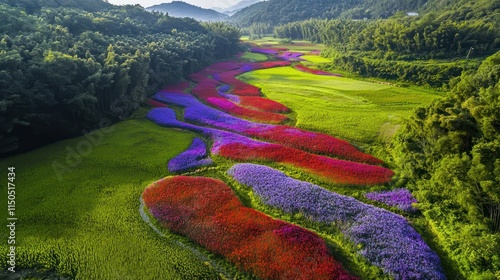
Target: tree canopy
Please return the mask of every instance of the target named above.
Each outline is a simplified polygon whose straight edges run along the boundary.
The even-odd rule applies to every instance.
[[[88,10],[89,1],[12,1],[2,0],[0,4],[0,16],[2,20],[0,31],[0,124],[0,153],[10,153],[23,151],[63,138],[75,136],[98,127],[100,122],[106,118],[111,122],[123,119],[139,107],[146,97],[167,84],[176,82],[183,77],[221,58],[234,54],[239,47],[239,30],[220,23],[199,24],[196,20],[172,18],[164,14],[147,12],[141,6],[113,6],[101,1],[95,1],[100,5]],[[65,2],[67,6],[52,7],[51,2]]]
[[[500,265],[500,52],[485,59],[477,71],[467,71],[454,81],[451,93],[444,99],[435,101],[430,107],[417,109],[411,119],[401,128],[393,142],[393,156],[398,169],[399,184],[405,184],[411,188],[419,201],[419,207],[438,234],[440,242],[451,257],[458,265],[463,276],[480,279],[492,279],[499,277]]]
[[[440,20],[452,19],[456,21],[481,19],[498,24],[500,24],[500,6],[496,0],[480,0],[476,1],[460,0],[458,1],[428,0],[270,0],[258,3],[241,10],[231,17],[231,20],[243,27],[248,27],[255,23],[263,23],[275,26],[292,22],[314,19],[385,19],[401,13],[405,14],[409,12],[417,12],[421,14],[435,13],[434,17]]]

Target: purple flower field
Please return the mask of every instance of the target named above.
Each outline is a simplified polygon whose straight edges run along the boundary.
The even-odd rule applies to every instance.
[[[195,168],[213,164],[213,162],[208,156],[207,152],[207,148],[204,142],[200,138],[195,138],[189,148],[169,161],[168,166],[168,170],[175,173],[182,172]]]
[[[392,190],[390,191],[372,192],[365,195],[368,199],[375,201],[381,202],[385,204],[390,206],[394,206],[404,211],[411,213],[418,211],[411,204],[418,202],[412,195],[408,189],[404,188]]]
[[[258,48],[253,48],[252,47],[251,52],[265,54],[270,55],[274,55],[278,54],[278,51],[272,49]]]
[[[299,61],[304,60],[299,57],[304,55],[305,54],[298,52],[294,52],[286,51],[279,55],[276,55],[276,58],[281,59],[287,61]]]
[[[333,230],[339,230],[359,248],[358,253],[396,279],[445,279],[439,258],[428,246],[417,232],[410,225],[404,217],[374,206],[363,203],[355,199],[332,192],[310,183],[294,179],[277,170],[265,166],[252,164],[236,164],[227,172],[237,181],[252,188],[257,196],[267,205],[280,209],[288,213],[301,213],[307,218],[313,221],[332,224]]]

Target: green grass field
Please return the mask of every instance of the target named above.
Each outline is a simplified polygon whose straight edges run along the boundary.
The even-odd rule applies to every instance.
[[[121,122],[114,126],[114,132],[105,134],[100,144],[93,147],[87,156],[82,157],[81,163],[64,173],[60,182],[51,164],[58,162],[66,166],[67,148],[78,149],[87,139],[83,137],[63,141],[23,154],[2,160],[0,166],[5,175],[8,166],[16,166],[16,211],[18,219],[17,238],[17,268],[32,267],[55,269],[62,275],[70,275],[79,279],[163,279],[168,274],[170,279],[215,279],[219,277],[217,271],[198,257],[191,251],[157,235],[143,220],[139,214],[139,198],[147,185],[167,175],[166,165],[168,160],[188,147],[194,135],[187,132],[162,128],[144,119]],[[1,242],[0,251],[4,260],[7,253],[7,242]],[[7,240],[7,231],[2,229],[0,239]],[[1,195],[0,205],[6,205],[6,195]],[[5,221],[6,209],[2,213],[1,219]]]
[[[309,62],[316,63],[314,64],[321,63],[328,63],[332,62],[332,60],[316,55],[304,55],[300,57]]]
[[[252,43],[263,47],[267,46],[271,46],[275,48],[285,48],[289,49],[293,51],[305,51],[320,50],[324,50],[327,46],[320,44],[315,44],[305,41],[294,40],[292,44],[281,44],[280,42],[282,39],[270,37],[264,37],[260,39],[249,39],[248,36],[244,36],[240,39],[244,42]]]
[[[254,71],[238,76],[241,80],[261,88],[265,96],[287,106],[296,112],[296,125],[302,128],[325,132],[344,139],[360,143],[369,144],[379,140],[384,141],[389,140],[397,129],[402,119],[408,117],[415,107],[427,105],[434,99],[438,97],[437,93],[429,90],[414,87],[404,88],[345,78],[315,75],[301,72],[290,67]]]
[[[257,53],[245,52],[241,58],[244,59],[251,61],[255,61],[257,62],[264,61],[268,60],[268,57],[266,55]]]

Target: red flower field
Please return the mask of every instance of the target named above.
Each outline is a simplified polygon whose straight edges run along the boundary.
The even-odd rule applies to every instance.
[[[295,167],[306,171],[333,183],[362,186],[384,184],[390,182],[394,174],[391,170],[378,166],[336,159],[324,156],[308,153],[301,150],[274,144],[259,142],[242,143],[237,141],[229,141],[226,143],[222,143],[217,150],[218,155],[235,160],[242,161],[256,161],[273,162],[285,164],[289,164]]]
[[[163,179],[154,183],[145,190],[142,195],[146,206],[152,215],[171,231],[184,235],[213,252],[223,256],[240,268],[251,272],[261,279],[353,279],[330,254],[324,241],[316,234],[303,228],[270,217],[253,209],[243,206],[231,189],[223,182],[212,178],[176,176]]]

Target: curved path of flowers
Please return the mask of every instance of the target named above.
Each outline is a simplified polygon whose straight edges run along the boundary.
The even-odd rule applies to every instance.
[[[189,130],[212,140],[209,149],[200,138],[196,138],[188,149],[170,161],[168,167],[171,172],[182,172],[213,164],[210,154],[242,162],[275,163],[289,165],[332,183],[359,187],[389,183],[394,173],[381,165],[382,161],[358,150],[349,143],[326,134],[308,131],[285,125],[290,108],[261,96],[260,89],[237,80],[236,76],[252,70],[287,66],[300,59],[301,53],[290,52],[285,49],[269,49],[255,48],[251,51],[273,56],[281,61],[256,63],[228,62],[216,63],[190,76],[191,81],[168,87],[156,94],[149,103],[153,108],[146,117],[161,126]],[[175,176],[165,178],[154,183],[145,190],[142,197],[150,213],[169,230],[188,237],[213,252],[222,255],[238,267],[264,279],[353,279],[329,253],[325,242],[316,234],[306,229],[270,217],[258,211],[243,206],[229,186],[215,178]],[[444,279],[439,259],[403,217],[387,211],[332,192],[315,185],[295,180],[276,170],[261,165],[239,164],[230,169],[229,173],[237,181],[252,188],[263,203],[290,213],[301,212],[313,222],[334,224],[333,230],[340,231],[359,248],[358,253],[396,279]],[[393,194],[370,194],[368,198],[406,209],[411,209],[411,196],[392,204]],[[320,75],[329,74],[298,65],[298,70]],[[180,116],[170,107],[183,109]]]

